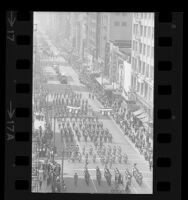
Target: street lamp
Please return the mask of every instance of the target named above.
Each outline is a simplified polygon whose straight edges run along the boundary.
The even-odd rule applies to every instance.
[[[54,115],[54,148],[55,146],[55,119],[56,117]]]
[[[61,190],[63,190],[62,185],[63,187],[63,181],[64,183],[63,178],[64,163],[64,152],[65,154],[64,145],[64,141],[62,141],[63,145],[62,146],[62,163],[61,178]],[[57,118],[63,119],[61,118],[63,117],[59,117],[55,116],[53,117],[54,121],[54,148],[55,146],[55,122]],[[63,136],[62,139],[64,139]]]

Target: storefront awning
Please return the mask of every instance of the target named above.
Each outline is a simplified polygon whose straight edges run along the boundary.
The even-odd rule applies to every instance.
[[[78,107],[67,106],[68,109],[77,110],[81,109],[82,108]]]
[[[151,124],[153,124],[153,122],[150,118],[149,120],[147,116],[146,118],[141,119],[143,123],[146,123],[150,125]]]
[[[143,119],[147,118],[147,114],[145,113],[140,113],[142,114],[138,114],[137,116],[138,117],[136,118]]]
[[[112,111],[112,108],[99,108],[100,111]]]
[[[104,78],[102,80],[102,77],[100,77],[96,78],[96,79],[99,84],[107,85],[112,86],[110,85],[109,85],[109,81],[108,80]]]
[[[134,112],[133,113],[134,116],[137,116],[143,114],[145,112],[141,109],[138,110]]]

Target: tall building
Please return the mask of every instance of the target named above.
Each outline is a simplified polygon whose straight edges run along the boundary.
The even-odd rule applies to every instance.
[[[153,107],[154,85],[154,13],[134,13],[133,15],[132,38],[132,68],[131,87],[132,91],[135,95],[138,102],[149,118],[149,120],[146,116],[146,122],[151,121],[153,121]]]
[[[66,24],[66,17],[67,13],[63,12],[50,12],[52,13],[46,12],[35,12],[34,17],[37,21],[38,25],[39,24],[38,28],[43,31],[47,34],[48,34],[49,38],[58,46],[62,43],[66,35],[66,28],[65,30]]]
[[[111,42],[112,41],[120,47],[131,47],[132,29],[132,13],[126,12],[118,12],[114,13],[110,13],[109,28],[109,34],[108,38]]]
[[[70,12],[68,16],[66,22],[67,26],[67,36],[66,38],[71,45],[72,48],[73,46],[74,53],[82,59],[83,59],[84,55],[85,42],[86,38],[86,13],[80,12]]]
[[[132,31],[132,13],[125,12],[121,13],[123,12],[109,13],[100,13],[99,22],[99,27],[100,31],[98,31],[100,39],[99,54],[100,58],[104,60],[105,54],[105,47],[107,42],[110,41],[115,45],[122,49],[124,48],[126,49],[130,49],[128,50],[129,52],[131,47]]]
[[[96,59],[96,55],[97,39],[97,13],[95,12],[88,12],[87,15],[86,32],[86,43],[87,51],[89,55],[93,60]]]
[[[117,72],[119,71],[111,69],[112,67],[117,68],[119,67],[115,64],[116,62],[112,65],[109,57],[110,57],[110,44],[111,42],[113,46],[115,46],[126,54],[130,56],[131,56],[131,50],[132,28],[132,13],[120,12],[114,13],[108,12],[103,12],[99,14],[98,23],[98,28],[97,32],[98,36],[98,47],[97,45],[98,58],[97,58],[100,63],[102,63],[101,67],[104,71],[104,75],[108,78],[112,79],[112,77],[109,77],[112,71]]]

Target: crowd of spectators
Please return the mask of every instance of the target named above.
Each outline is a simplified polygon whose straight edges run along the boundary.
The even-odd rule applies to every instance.
[[[104,108],[112,108],[112,111],[111,116],[116,122],[120,127],[126,136],[128,136],[135,146],[139,150],[141,154],[143,154],[145,158],[149,163],[150,169],[152,168],[153,162],[153,153],[152,140],[150,139],[150,135],[147,130],[143,126],[141,121],[134,116],[132,112],[121,109],[122,99],[118,96],[114,95],[109,97],[109,95],[105,93],[105,91],[102,86],[98,83],[94,76],[93,76],[88,73],[84,73],[84,72],[80,74],[80,78],[82,82],[86,85],[87,85],[88,89],[94,93],[98,101],[102,104]]]

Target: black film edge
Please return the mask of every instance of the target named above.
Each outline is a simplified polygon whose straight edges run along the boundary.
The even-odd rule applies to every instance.
[[[176,12],[164,13],[157,12],[155,15],[155,38],[154,91],[154,150],[153,191],[153,195],[118,195],[118,198],[135,199],[179,199],[181,192],[181,137],[182,131],[181,126],[182,104],[182,75],[183,17],[183,13]],[[53,194],[49,193],[45,194],[31,193],[31,179],[32,157],[32,74],[33,52],[33,12],[28,12],[8,11],[6,14],[6,82],[5,135],[5,200],[8,200],[13,198],[18,199],[62,199],[62,197],[81,198],[92,198],[91,195],[75,194]],[[103,195],[106,198],[113,198],[113,196]]]

